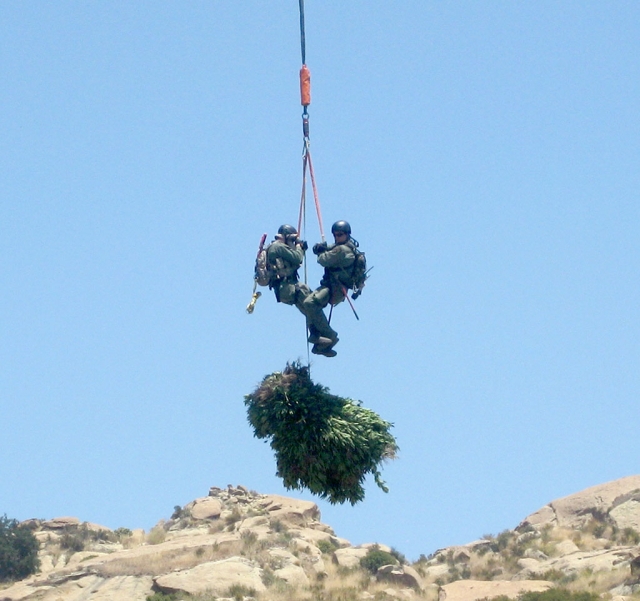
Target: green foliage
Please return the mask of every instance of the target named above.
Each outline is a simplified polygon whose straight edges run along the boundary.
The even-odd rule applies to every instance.
[[[166,538],[166,532],[162,524],[158,524],[153,527],[146,537],[149,544],[153,545],[160,544],[164,542]]]
[[[242,601],[244,597],[255,597],[256,593],[255,589],[239,584],[233,584],[229,589],[227,595],[232,598],[236,601]]]
[[[386,565],[394,565],[398,564],[398,560],[390,553],[375,547],[371,547],[365,556],[360,559],[360,566],[373,574],[375,574],[380,567]]]
[[[258,536],[256,532],[250,530],[246,530],[241,533],[240,537],[243,543],[243,548],[248,548],[254,546],[258,540]]]
[[[178,601],[178,597],[177,593],[170,593],[170,594],[159,592],[157,592],[152,595],[148,595],[146,598],[146,601]]]
[[[332,553],[340,547],[330,539],[322,539],[317,541],[316,545],[319,550],[324,554],[328,554]]]
[[[118,538],[116,534],[105,530],[90,530],[86,523],[79,526],[75,525],[66,526],[61,534],[60,543],[60,549],[68,550],[73,553],[83,551],[88,543],[98,541],[114,541]]]
[[[365,493],[363,484],[367,474],[373,474],[376,483],[384,492],[388,491],[378,469],[383,460],[395,458],[398,449],[395,438],[388,432],[393,425],[383,420],[373,411],[363,408],[355,401],[330,394],[327,388],[312,382],[308,368],[296,363],[286,365],[285,370],[267,376],[253,393],[245,396],[248,418],[257,438],[268,439],[276,455],[277,471],[287,489],[301,489],[305,488],[334,504],[349,501],[352,505],[363,500]]]
[[[242,520],[242,514],[238,507],[233,507],[231,513],[225,517],[225,522],[228,526],[232,526],[238,522]]]
[[[618,536],[619,541],[623,544],[631,544],[636,545],[640,543],[640,535],[637,531],[630,527],[625,527],[622,531]]]
[[[563,588],[552,588],[544,591],[531,591],[523,593],[517,596],[517,601],[601,601],[600,596],[595,593],[584,591],[573,592]],[[505,595],[501,595],[496,597],[491,598],[490,601],[514,601]],[[488,601],[486,598],[480,601]]]
[[[32,531],[24,526],[20,526],[17,520],[7,518],[6,513],[0,520],[0,582],[15,581],[25,578],[37,571],[40,564],[38,557],[39,544]]]
[[[595,593],[585,591],[577,592],[573,592],[563,588],[553,588],[540,592],[527,592],[518,596],[518,601],[600,601],[600,596]]]
[[[576,580],[578,576],[577,573],[573,573],[567,574],[559,570],[555,569],[551,569],[542,574],[540,578],[541,580],[545,580],[551,582],[555,582],[561,585],[566,585]]]
[[[396,549],[392,547],[390,552],[392,556],[396,558],[399,564],[403,565],[407,564],[407,561],[406,556]]]

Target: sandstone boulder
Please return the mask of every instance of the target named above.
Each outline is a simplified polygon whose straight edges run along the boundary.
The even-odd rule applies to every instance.
[[[199,520],[207,520],[216,519],[220,517],[222,510],[222,505],[218,499],[211,497],[203,497],[195,500],[190,508],[192,518]]]
[[[635,475],[592,487],[552,502],[529,516],[522,522],[521,526],[528,524],[537,527],[549,524],[563,527],[579,529],[595,517],[600,519],[625,503],[630,503],[626,508],[618,510],[621,519],[628,523],[640,523],[640,514],[636,514],[635,510],[640,508],[640,499],[637,495],[640,491],[640,475]]]
[[[555,548],[556,553],[562,556],[569,555],[573,553],[579,552],[578,546],[571,540],[564,540],[557,544]]]
[[[296,587],[300,586],[301,587],[309,585],[309,580],[303,568],[296,565],[290,564],[273,571],[275,575],[285,581],[290,585]]]
[[[360,566],[360,559],[366,556],[368,552],[368,548],[356,547],[351,547],[347,548],[337,549],[334,553],[335,560],[338,565],[345,568],[352,568]]]
[[[376,579],[380,581],[387,581],[403,587],[415,589],[421,589],[422,587],[421,579],[416,570],[407,565],[403,566],[399,565],[388,565],[386,566],[381,566],[376,573]]]
[[[608,550],[598,550],[586,552],[576,552],[569,555],[552,558],[537,563],[537,565],[528,564],[525,570],[516,575],[517,578],[526,579],[543,575],[551,570],[563,572],[568,575],[579,573],[587,570],[594,573],[605,571],[612,572],[623,568],[628,569],[633,556],[632,548],[619,548]]]
[[[640,492],[634,492],[619,498],[615,501],[612,509],[610,510],[609,515],[617,526],[619,530],[623,530],[627,528],[631,528],[640,533]]]
[[[553,583],[544,581],[533,580],[511,581],[487,581],[459,580],[442,586],[439,595],[439,601],[475,601],[480,599],[489,598],[505,595],[511,598],[516,598],[521,592],[541,592],[553,587]]]
[[[193,595],[208,592],[218,595],[225,595],[232,585],[242,585],[259,593],[267,590],[261,579],[261,571],[252,561],[239,557],[231,557],[223,560],[206,562],[190,569],[174,572],[157,577],[154,581],[155,587],[166,594],[183,592]]]
[[[80,519],[73,517],[59,517],[43,522],[42,527],[46,529],[55,530],[63,529],[69,527],[76,526],[80,526]]]
[[[265,495],[263,499],[259,501],[259,506],[266,510],[272,518],[278,518],[285,522],[292,524],[304,525],[309,521],[320,519],[320,512],[316,504],[310,501],[289,498],[277,495]]]

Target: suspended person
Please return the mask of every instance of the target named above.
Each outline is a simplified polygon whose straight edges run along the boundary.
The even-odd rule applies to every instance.
[[[269,288],[274,290],[276,301],[291,305],[296,305],[302,302],[310,293],[310,289],[303,283],[299,283],[298,271],[304,259],[305,253],[308,247],[305,241],[300,240],[297,231],[293,226],[285,224],[279,228],[274,240],[266,249],[266,261],[269,274]]]
[[[301,311],[306,315],[309,332],[309,342],[315,343],[312,352],[330,357],[336,356],[337,352],[333,348],[338,342],[337,332],[330,327],[323,309],[329,304],[335,305],[344,301],[348,289],[354,290],[354,299],[360,294],[366,278],[366,266],[362,271],[361,275],[354,274],[354,268],[361,263],[364,265],[364,254],[358,250],[359,243],[351,237],[351,226],[347,221],[341,220],[334,223],[331,229],[335,242],[332,246],[324,242],[314,245],[313,251],[317,256],[317,262],[325,268],[324,274],[319,287],[304,299]],[[321,337],[331,339],[330,345],[316,343]],[[358,260],[359,255],[362,259]]]
[[[273,242],[263,249],[264,236],[257,256],[254,277],[256,285],[267,286],[274,291],[277,301],[290,305],[294,305],[306,316],[304,301],[312,292],[306,284],[299,282],[298,270],[304,259],[304,254],[308,247],[305,241],[300,240],[296,229],[292,225],[285,224],[280,226]],[[317,331],[334,334],[328,323],[321,309],[318,315],[312,315],[312,327]],[[334,339],[317,334],[313,338],[315,352],[324,347],[330,347],[334,343]],[[247,311],[251,313],[253,308],[251,302]],[[327,355],[336,356],[334,352]],[[307,317],[307,327],[310,323]]]

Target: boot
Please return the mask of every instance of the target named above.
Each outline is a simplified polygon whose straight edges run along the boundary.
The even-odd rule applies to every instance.
[[[312,354],[322,355],[328,357],[335,357],[337,354],[337,352],[331,348],[323,347],[319,347],[315,344],[311,350]]]
[[[329,338],[317,335],[312,335],[308,337],[308,342],[314,344],[314,346],[321,347],[333,346],[335,344],[333,340]]]

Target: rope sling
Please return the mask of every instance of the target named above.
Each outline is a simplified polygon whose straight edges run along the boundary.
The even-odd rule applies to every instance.
[[[303,166],[302,189],[298,225],[298,232],[300,232],[306,215],[306,191],[307,171],[311,181],[314,200],[320,231],[321,239],[324,243],[325,239],[320,203],[317,188],[310,148],[309,123],[308,107],[311,103],[311,90],[310,71],[306,64],[305,22],[304,19],[304,0],[299,0],[300,16],[300,28],[301,46],[302,66],[300,70],[300,86],[301,104],[303,107],[302,119],[303,137],[303,154],[302,152]]]
[[[299,73],[301,105],[303,107],[302,118],[303,145],[302,156],[302,186],[297,229],[299,234],[306,230],[307,180],[307,172],[310,179],[317,218],[322,243],[326,241],[323,225],[322,214],[311,153],[310,146],[310,136],[308,107],[311,103],[311,78],[310,71],[306,63],[306,44],[305,29],[304,0],[299,0],[300,28],[301,53],[302,65]],[[261,293],[256,291],[257,285],[255,281],[252,298],[246,309],[248,313],[252,313],[256,303]],[[348,302],[356,318],[360,319],[345,287],[342,286],[344,296]],[[259,256],[264,246],[266,235],[261,239],[258,255]],[[304,282],[307,283],[307,263],[305,258],[304,264]],[[328,319],[330,324],[334,305],[331,303]]]

